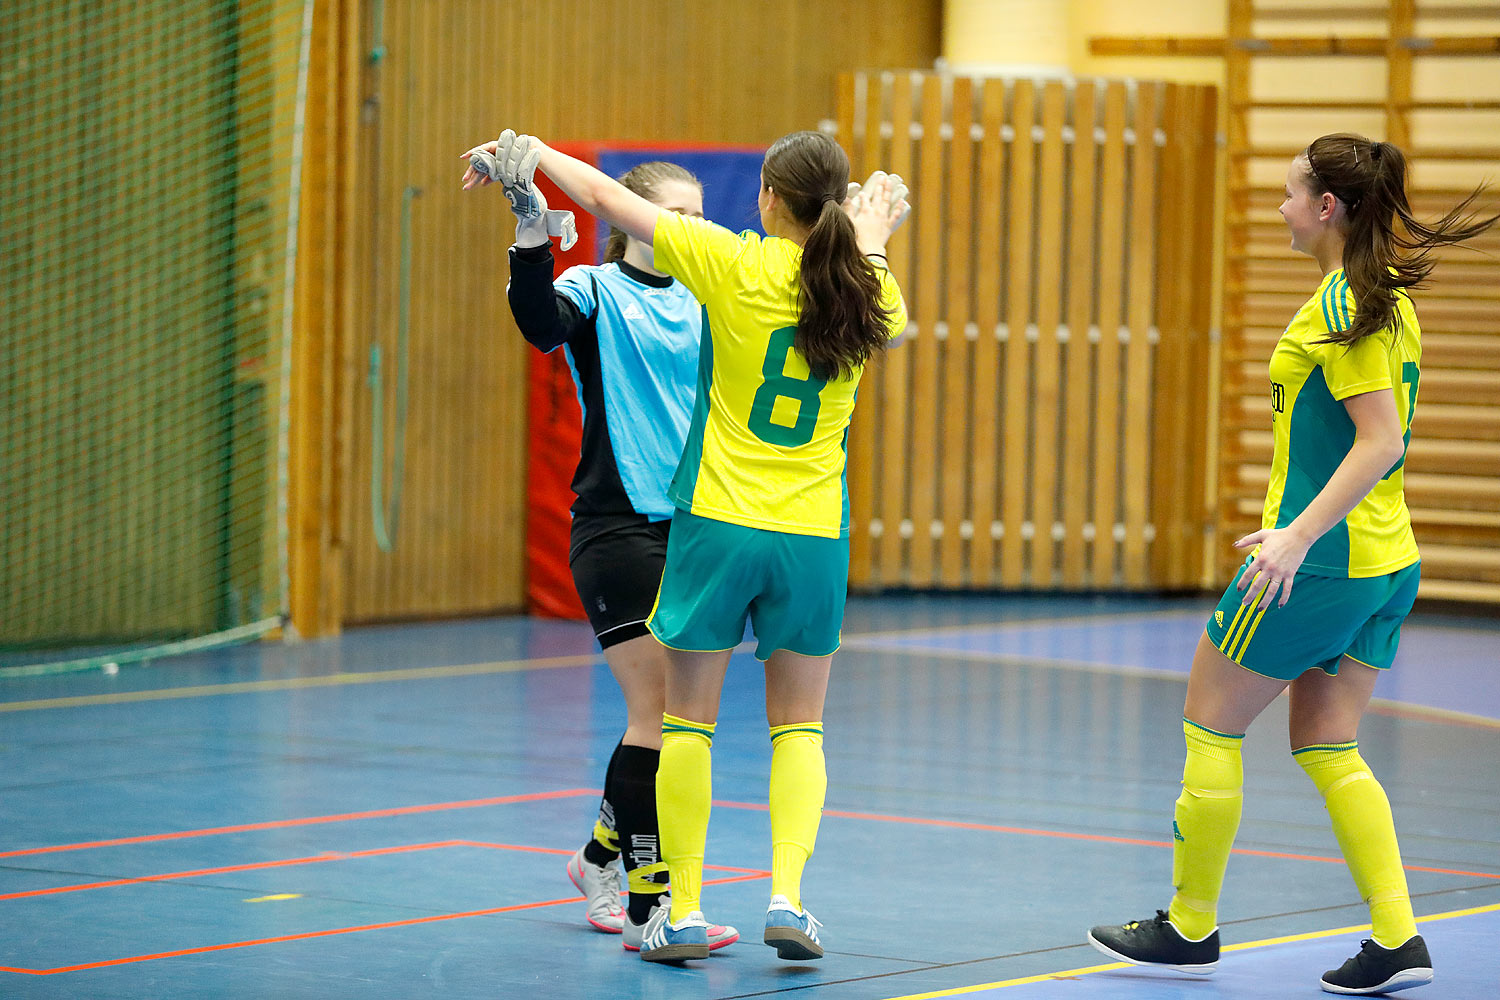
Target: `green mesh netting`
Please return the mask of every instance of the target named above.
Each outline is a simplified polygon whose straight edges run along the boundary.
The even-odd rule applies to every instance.
[[[93,663],[133,661],[263,633],[278,624],[285,605],[283,503],[288,220],[295,182],[293,155],[304,27],[304,0],[0,0],[0,676],[81,668]]]

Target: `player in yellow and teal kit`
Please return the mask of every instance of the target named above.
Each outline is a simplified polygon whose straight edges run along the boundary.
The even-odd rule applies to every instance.
[[[1358,954],[1321,978],[1328,993],[1368,995],[1420,986],[1432,981],[1431,957],[1416,928],[1388,800],[1357,750],[1356,733],[1379,672],[1392,666],[1400,630],[1418,591],[1419,557],[1403,492],[1404,469],[1421,379],[1421,331],[1407,290],[1420,284],[1433,267],[1428,251],[1478,235],[1497,220],[1464,218],[1459,208],[1431,227],[1412,218],[1405,192],[1406,159],[1396,146],[1349,133],[1320,137],[1291,162],[1281,211],[1296,250],[1316,258],[1324,279],[1281,336],[1268,366],[1274,453],[1261,529],[1234,543],[1253,550],[1215,610],[1193,660],[1182,722],[1188,752],[1173,823],[1175,896],[1155,918],[1092,928],[1089,942],[1116,959],[1196,973],[1213,972],[1219,957],[1217,902],[1241,812],[1243,773],[1240,747],[1248,726],[1273,699],[1290,686],[1290,739],[1294,756],[1321,792],[1343,854],[1371,916],[1372,933]]]
[[[1296,577],[1297,599],[1271,609],[1268,601],[1246,606],[1239,584],[1252,562],[1248,558],[1208,624],[1208,636],[1228,658],[1261,674],[1292,682],[1310,664],[1336,675],[1343,656],[1377,669],[1388,669],[1394,657],[1400,625],[1415,598],[1419,574],[1418,553],[1403,492],[1405,455],[1420,382],[1421,333],[1409,295],[1398,289],[1392,324],[1349,345],[1330,339],[1348,333],[1357,307],[1344,268],[1326,274],[1317,292],[1297,313],[1274,349],[1269,368],[1271,415],[1274,437],[1273,461],[1262,521],[1263,529],[1285,528],[1320,494],[1354,444],[1356,427],[1341,401],[1366,393],[1392,393],[1402,437],[1402,455],[1350,511],[1310,545]]]
[[[641,956],[656,961],[707,957],[705,923],[699,910],[704,847],[711,800],[710,749],[729,657],[750,620],[765,667],[772,754],[769,807],[772,830],[772,893],[763,938],[785,959],[821,958],[820,924],[801,906],[800,877],[814,844],[826,786],[821,721],[832,655],[838,646],[848,571],[848,501],[845,480],[846,437],[859,379],[867,360],[906,328],[906,311],[898,288],[885,265],[884,246],[909,209],[900,180],[877,172],[865,186],[848,185],[848,158],[832,139],[814,131],[789,134],[773,144],[763,161],[759,207],[765,239],[661,210],[582,162],[508,131],[479,150],[542,170],[578,205],[652,247],[657,268],[681,282],[704,306],[697,393],[687,441],[669,492],[675,506],[664,573],[649,627],[670,653],[657,790],[662,848],[672,887],[671,912],[658,911],[647,926]],[[470,169],[464,186],[485,182]]]

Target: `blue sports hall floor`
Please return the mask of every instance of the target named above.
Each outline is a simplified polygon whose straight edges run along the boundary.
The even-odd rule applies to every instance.
[[[623,726],[623,702],[584,625],[514,618],[356,629],[335,640],[252,646],[87,674],[0,680],[0,998],[746,998],[858,1000],[947,996],[1134,1000],[1321,996],[1317,976],[1358,949],[1366,913],[1341,862],[1319,797],[1287,752],[1285,699],[1266,711],[1246,739],[1246,809],[1219,914],[1226,948],[1217,975],[1201,979],[1113,964],[1083,943],[1089,925],[1149,916],[1170,898],[1170,819],[1181,770],[1180,712],[1187,666],[1210,599],[903,596],[852,600],[825,716],[830,787],[818,845],[803,886],[808,907],[825,923],[823,961],[788,965],[759,942],[768,886],[767,741],[760,667],[745,650],[732,663],[716,739],[705,909],[710,919],[739,926],[745,938],[704,962],[651,966],[588,926],[563,866],[593,825],[604,766]],[[1433,952],[1437,981],[1409,996],[1490,1000],[1500,985],[1500,622],[1419,613],[1360,733],[1362,750],[1392,799],[1420,927]]]

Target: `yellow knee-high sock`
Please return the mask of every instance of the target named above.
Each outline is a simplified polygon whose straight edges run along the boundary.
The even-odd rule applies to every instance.
[[[663,744],[656,779],[657,807],[661,853],[668,869],[672,892],[671,920],[675,923],[700,908],[703,860],[711,805],[711,747],[715,724],[695,722],[663,714]]]
[[[1382,947],[1395,948],[1417,933],[1388,798],[1359,753],[1356,741],[1342,744],[1316,745],[1293,750],[1294,756],[1323,795],[1334,832],[1359,893],[1369,906],[1372,924],[1372,938]]]
[[[1218,733],[1185,719],[1183,723],[1187,752],[1182,781],[1182,792],[1175,807],[1173,877],[1176,892],[1168,909],[1171,922],[1185,936],[1196,941],[1211,933],[1217,925],[1217,904],[1230,851],[1240,820],[1243,797],[1242,735]]]
[[[769,808],[773,846],[771,895],[784,895],[797,908],[801,908],[800,883],[803,869],[814,848],[827,786],[822,723],[818,721],[771,727],[772,757],[770,773]]]

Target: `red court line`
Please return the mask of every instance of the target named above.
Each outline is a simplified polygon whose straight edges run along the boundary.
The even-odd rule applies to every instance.
[[[1173,847],[1172,842],[1142,839],[965,822],[863,813],[825,809],[821,815],[873,821],[982,831],[1073,840],[1169,848]],[[1237,854],[1282,859],[1344,864],[1344,858],[1233,848],[1232,853]],[[1405,870],[1455,875],[1495,880],[1500,880],[1500,874],[1468,871],[1415,865],[1404,865]],[[767,811],[769,806],[762,804],[715,800],[712,805],[754,811]]]
[[[558,791],[411,806],[351,813],[283,820],[78,843],[2,852],[0,858],[27,856],[105,847],[160,842],[182,839],[368,819],[420,814],[467,808],[600,794],[599,789],[569,789]]]

